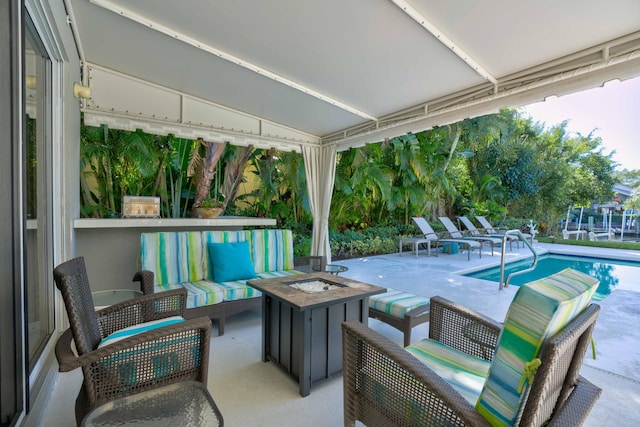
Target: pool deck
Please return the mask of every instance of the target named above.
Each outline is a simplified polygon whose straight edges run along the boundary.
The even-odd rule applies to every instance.
[[[437,257],[426,257],[426,251],[421,251],[417,259],[410,253],[384,255],[333,262],[349,267],[348,277],[381,286],[394,288],[426,296],[439,295],[475,309],[497,320],[503,320],[517,287],[513,286],[500,290],[497,283],[469,277],[459,274],[501,264],[499,251],[492,257],[485,249],[481,260],[475,252],[468,262],[466,254],[447,255],[442,253]],[[627,290],[616,289],[600,303],[602,309],[593,334],[596,350],[596,360],[588,352],[581,374],[605,390],[585,424],[593,426],[614,425],[640,425],[640,297],[640,293]],[[558,254],[596,256],[606,258],[640,261],[640,251],[628,251],[613,249],[550,244],[542,244],[535,242],[534,249],[540,254],[550,252]],[[400,343],[401,334],[396,330],[373,319],[370,326]],[[506,252],[506,262],[531,256],[531,252],[523,247]],[[415,328],[411,339],[416,340],[425,333],[428,326],[423,325]],[[637,286],[640,290],[640,273]]]
[[[297,384],[274,364],[261,362],[261,310],[253,310],[231,317],[227,322],[224,335],[217,338],[212,330],[208,386],[228,426],[343,426],[342,380],[337,377],[313,386],[309,397],[300,397]],[[640,426],[640,293],[617,289],[599,303],[602,308],[594,333],[597,357],[594,361],[588,353],[581,374],[604,390],[587,420],[585,426]],[[441,254],[437,257],[426,257],[422,251],[417,259],[409,252],[361,258],[332,262],[350,268],[340,276],[374,284],[408,291],[426,296],[440,295],[473,308],[498,320],[503,319],[517,287],[512,287],[499,291],[497,283],[461,276],[459,272],[499,264],[499,251],[492,257],[486,249],[481,260],[475,251],[468,262],[466,253],[453,255]],[[73,406],[81,380],[81,372],[76,371],[60,374],[45,411],[48,426],[70,427],[74,425]],[[550,250],[557,253],[576,254],[629,259],[640,261],[640,252],[535,243],[534,248],[540,253]],[[368,325],[400,345],[403,340],[402,332],[371,318]],[[507,261],[529,256],[528,248],[506,252]],[[412,342],[426,336],[428,323],[413,328]]]

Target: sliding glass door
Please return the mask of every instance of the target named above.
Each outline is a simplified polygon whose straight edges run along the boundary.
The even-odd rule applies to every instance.
[[[24,175],[22,143],[24,135],[24,104],[22,78],[23,39],[22,32],[23,6],[20,0],[0,1],[0,85],[0,426],[14,424],[25,409],[23,396],[26,388],[26,375],[24,364],[23,308],[24,304],[22,288],[24,283],[23,252],[22,236],[24,231],[22,184]]]
[[[27,17],[25,36],[25,134],[24,150],[26,179],[24,185],[26,231],[25,236],[26,272],[27,332],[29,372],[31,372],[36,362],[53,331],[54,323],[53,315],[54,287],[52,279],[52,222],[51,125],[52,86],[51,77],[51,61],[33,26]]]

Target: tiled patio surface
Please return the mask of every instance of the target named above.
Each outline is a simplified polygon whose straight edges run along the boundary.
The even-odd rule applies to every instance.
[[[252,311],[228,319],[224,336],[211,339],[211,359],[209,377],[209,388],[224,416],[226,426],[338,426],[343,424],[342,411],[342,378],[330,379],[312,388],[309,397],[299,397],[297,384],[278,369],[274,364],[261,362],[261,316],[259,311]],[[640,296],[640,292],[618,289],[600,303],[602,308],[594,334],[598,358],[594,361],[588,353],[582,374],[604,390],[585,425],[592,426],[628,426],[640,424]],[[333,262],[349,267],[344,276],[377,285],[399,289],[427,296],[440,295],[466,305],[498,320],[503,319],[516,288],[512,287],[500,291],[497,284],[459,275],[458,272],[492,264],[499,264],[499,251],[492,257],[486,249],[481,260],[475,252],[468,262],[466,254],[449,255],[441,254],[437,257],[426,257],[422,251],[417,259],[410,252],[362,258]],[[74,426],[73,405],[81,379],[79,372],[61,374],[46,411],[49,426]],[[569,246],[535,244],[537,252],[551,250],[558,253],[578,253],[640,260],[640,252]],[[402,333],[376,320],[370,320],[369,326],[402,345]],[[412,339],[416,341],[426,334],[428,324],[414,328]],[[529,250],[521,249],[507,252],[508,260],[528,255]],[[640,274],[637,286],[640,291]]]

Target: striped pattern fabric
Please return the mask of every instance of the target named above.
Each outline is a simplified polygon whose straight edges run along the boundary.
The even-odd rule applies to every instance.
[[[257,229],[251,231],[251,240],[252,258],[255,272],[258,274],[264,272],[290,270],[294,270],[293,257],[293,236],[291,230],[283,230],[277,229],[273,230],[265,229]]]
[[[449,347],[433,340],[425,339],[404,348],[410,353],[435,372],[458,392],[472,405],[476,403],[486,379],[490,365],[489,361],[475,357]]]
[[[589,275],[570,269],[566,269],[551,276],[521,286],[509,308],[487,379],[476,406],[477,410],[494,426],[506,426],[513,425],[519,414],[522,401],[527,392],[529,384],[525,372],[525,365],[536,358],[544,341],[557,332],[583,310],[592,299],[599,281]]]
[[[369,307],[397,318],[403,319],[407,312],[421,306],[429,305],[429,299],[425,297],[420,296],[390,288],[388,288],[386,293],[374,295],[369,298]]]
[[[204,267],[204,255],[201,232],[159,232],[155,233],[141,233],[141,269],[154,272],[154,278],[157,284],[167,284],[203,280],[207,276]]]
[[[249,242],[251,256],[256,274],[260,278],[280,277],[300,273],[294,270],[293,257],[293,236],[291,230],[275,229],[277,230],[261,230],[174,232],[141,233],[141,251],[140,268],[154,272],[155,290],[157,292],[183,288],[187,290],[186,308],[199,307],[234,300],[257,297],[261,296],[260,292],[247,285],[245,280],[217,283],[212,281],[213,270],[207,248],[210,243],[227,243],[245,241]]]
[[[215,304],[225,301],[225,296],[227,289],[220,284],[207,280],[198,280],[200,281],[173,283],[171,284],[156,284],[155,288],[155,292],[160,292],[177,289],[186,289],[187,293],[186,308],[192,308]]]
[[[184,322],[184,318],[180,316],[174,316],[166,318],[160,319],[153,321],[135,325],[116,331],[103,339],[99,344],[98,348],[104,347],[104,346],[115,343],[119,341],[137,334],[157,329],[163,327],[172,325],[177,323]]]

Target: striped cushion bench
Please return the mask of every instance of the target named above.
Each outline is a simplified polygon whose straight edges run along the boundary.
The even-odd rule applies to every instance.
[[[141,233],[140,271],[136,274],[134,281],[141,281],[141,291],[147,294],[182,288],[187,290],[185,318],[195,318],[205,315],[217,321],[219,335],[223,335],[225,318],[240,312],[261,307],[261,293],[246,283],[247,279],[277,277],[301,273],[294,269],[292,231],[283,229],[258,229],[254,230],[229,230]]]
[[[388,288],[386,293],[375,295],[369,298],[369,317],[377,319],[394,327],[404,333],[404,347],[409,346],[411,339],[411,334],[412,328],[418,325],[429,321],[429,299],[424,297],[401,291],[390,288]]]

